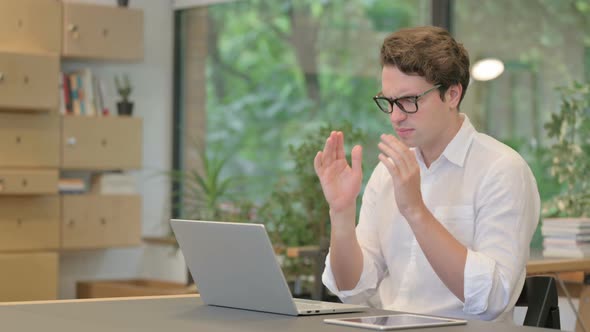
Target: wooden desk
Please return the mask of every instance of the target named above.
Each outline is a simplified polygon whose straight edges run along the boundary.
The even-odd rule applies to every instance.
[[[590,286],[583,283],[585,274],[590,272],[590,258],[565,258],[543,257],[542,250],[531,250],[531,255],[526,267],[527,275],[549,274],[554,275],[558,282],[558,287],[567,296],[571,307],[574,312],[583,323],[586,328],[590,327]],[[577,311],[571,301],[571,296],[579,297],[579,304]],[[585,332],[578,320],[576,327],[576,332]],[[569,283],[566,285],[562,280],[574,280],[576,283]]]
[[[127,331],[148,332],[157,331],[192,332],[196,331],[219,332],[237,331],[244,332],[268,332],[272,331],[295,332],[319,332],[358,331],[356,329],[322,323],[324,318],[366,316],[391,313],[383,310],[372,309],[364,313],[296,317],[204,305],[197,295],[180,295],[174,296],[85,300],[46,301],[39,303],[12,303],[0,304],[0,319],[3,331],[60,332],[92,332]],[[437,332],[457,331],[462,332],[494,332],[555,331],[555,330],[516,326],[509,324],[479,321],[469,321],[467,325],[435,328]],[[416,332],[427,331],[432,329],[415,329]]]
[[[526,267],[527,275],[550,274],[569,272],[590,272],[590,258],[564,258],[542,257],[542,250],[531,250],[531,255]]]

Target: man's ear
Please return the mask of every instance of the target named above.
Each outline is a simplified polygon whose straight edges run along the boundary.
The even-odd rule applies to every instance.
[[[452,108],[457,108],[461,99],[462,91],[463,89],[461,84],[455,84],[450,86],[447,90],[445,94],[445,100],[449,101],[449,106]]]

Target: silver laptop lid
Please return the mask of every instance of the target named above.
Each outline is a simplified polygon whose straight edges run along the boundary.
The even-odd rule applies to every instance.
[[[287,284],[277,261],[270,241],[263,225],[255,224],[202,221],[172,219],[171,225],[187,264],[197,286],[202,299],[205,304],[293,315],[297,315],[297,311]]]

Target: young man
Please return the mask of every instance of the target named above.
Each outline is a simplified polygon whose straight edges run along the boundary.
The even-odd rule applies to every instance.
[[[381,49],[382,90],[374,100],[382,111],[388,114],[397,137],[390,134],[381,134],[379,162],[365,188],[358,224],[355,229],[356,200],[361,188],[362,174],[361,170],[362,148],[356,145],[352,150],[352,166],[346,162],[342,132],[332,132],[326,141],[323,151],[318,152],[314,160],[314,166],[330,209],[331,226],[331,241],[322,282],[346,303],[363,303],[387,309],[472,319],[512,321],[512,310],[523,286],[530,241],[539,219],[540,201],[535,179],[525,161],[513,150],[489,136],[477,132],[459,108],[469,83],[469,57],[463,46],[455,41],[447,31],[434,27],[420,27],[397,31],[386,38]]]

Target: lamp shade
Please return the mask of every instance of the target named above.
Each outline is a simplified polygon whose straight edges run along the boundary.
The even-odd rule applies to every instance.
[[[486,58],[475,62],[471,69],[471,74],[472,78],[478,81],[487,81],[492,80],[496,78],[502,74],[504,70],[504,65],[502,61],[498,59],[492,58]]]

